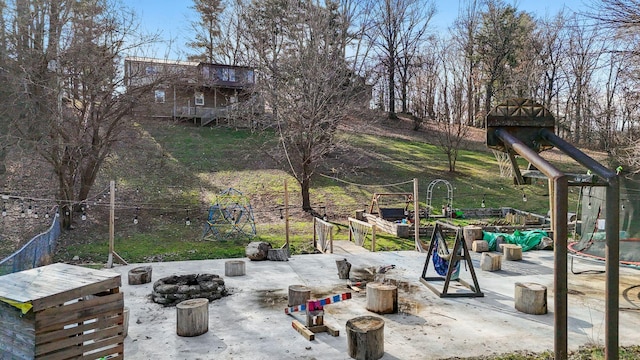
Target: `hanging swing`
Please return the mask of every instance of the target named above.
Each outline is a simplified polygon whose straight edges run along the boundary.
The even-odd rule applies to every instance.
[[[437,221],[435,225],[429,246],[428,253],[420,280],[424,284],[431,290],[442,298],[447,297],[483,297],[484,295],[480,289],[472,262],[470,254],[462,235],[462,230],[449,224]],[[450,252],[447,246],[442,231],[442,226],[456,229],[456,237],[453,247]],[[460,273],[460,264],[461,260],[465,261],[466,266],[469,271],[473,282],[473,286],[459,277]],[[450,292],[450,281],[454,281],[471,291],[467,291],[458,288]],[[427,276],[428,267],[431,261],[433,261],[434,269],[439,276]],[[433,281],[445,281],[442,290],[433,285]]]

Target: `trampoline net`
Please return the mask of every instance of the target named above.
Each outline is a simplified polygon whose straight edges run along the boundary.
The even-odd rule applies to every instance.
[[[605,234],[606,192],[606,187],[583,187],[581,201],[581,225],[578,243],[573,245],[572,250],[585,255],[601,259],[605,259],[605,248],[606,238]],[[621,178],[620,187],[620,261],[640,266],[640,181]]]

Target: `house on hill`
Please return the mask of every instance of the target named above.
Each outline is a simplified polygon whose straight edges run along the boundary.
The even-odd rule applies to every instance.
[[[255,80],[255,70],[248,67],[185,61],[174,61],[150,58],[129,57],[124,60],[126,88],[156,83],[153,89],[133,111],[138,116],[189,120],[202,126],[223,121],[242,127],[241,122],[253,117],[249,115],[263,113],[264,107],[254,91]]]

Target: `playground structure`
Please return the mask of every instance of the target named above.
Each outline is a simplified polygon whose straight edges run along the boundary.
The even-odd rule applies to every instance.
[[[251,238],[256,235],[256,230],[252,208],[249,199],[239,191],[230,187],[216,195],[215,202],[209,209],[207,219],[204,228],[202,238],[211,240],[218,239],[226,239],[235,236],[243,236]]]
[[[569,186],[602,186],[606,188],[606,200],[607,204],[604,229],[606,234],[606,285],[605,358],[610,359],[618,359],[619,291],[619,182],[616,173],[605,167],[567,142],[555,135],[555,120],[552,114],[541,105],[529,99],[517,98],[507,100],[492,110],[486,117],[487,144],[489,148],[507,153],[512,164],[517,183],[525,185],[524,178],[515,160],[516,153],[530,162],[532,171],[539,171],[548,178],[550,191],[551,221],[555,244],[554,249],[554,326],[555,330],[554,343],[554,354],[556,359],[562,359],[567,357],[568,338],[567,333],[567,265],[568,237],[567,222]],[[591,177],[589,184],[580,179],[561,171],[538,154],[553,147],[557,148],[585,167],[596,176]]]

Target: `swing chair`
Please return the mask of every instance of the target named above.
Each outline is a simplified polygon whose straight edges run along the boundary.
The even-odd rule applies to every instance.
[[[483,297],[474,269],[469,251],[463,238],[461,228],[456,228],[456,235],[453,247],[450,252],[447,246],[442,231],[442,227],[451,225],[437,221],[435,226],[428,249],[428,253],[420,280],[424,284],[441,298],[452,297]],[[460,273],[460,263],[464,261],[471,274],[473,286],[459,277]],[[470,291],[449,291],[451,281],[455,281]],[[430,261],[433,261],[434,269],[439,276],[427,276]],[[432,283],[436,281],[444,281],[444,285],[441,289],[437,287]]]

